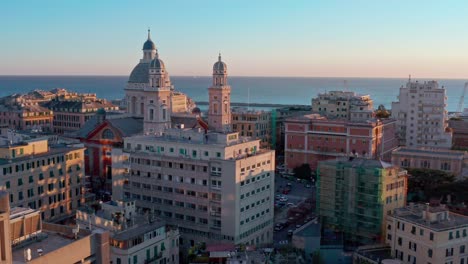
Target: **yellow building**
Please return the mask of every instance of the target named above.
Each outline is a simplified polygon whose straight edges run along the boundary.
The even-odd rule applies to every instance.
[[[4,190],[9,192],[9,199],[12,206],[17,207],[27,207],[40,210],[42,220],[56,221],[72,214],[77,207],[80,206],[84,198],[83,186],[84,182],[84,147],[50,146],[46,138],[24,139],[15,134],[13,139],[11,134],[9,139],[3,138],[0,139],[0,172],[2,176],[0,180],[0,190]]]
[[[445,205],[441,205],[438,201],[431,201],[431,203],[425,204],[411,204],[407,207],[396,209],[392,215],[387,216],[387,232],[386,243],[390,245],[392,256],[404,263],[430,263],[435,264],[442,263],[464,264],[468,262],[468,217],[449,212]]]

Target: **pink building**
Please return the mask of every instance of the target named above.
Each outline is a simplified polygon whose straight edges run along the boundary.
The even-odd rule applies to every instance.
[[[392,119],[371,119],[364,121],[353,121],[342,119],[329,119],[317,114],[311,114],[302,116],[290,118],[286,120],[285,142],[285,163],[288,169],[292,169],[305,163],[309,164],[312,169],[316,169],[318,161],[330,159],[342,156],[346,156],[350,155],[375,159],[381,159],[387,161],[391,161],[391,151],[396,148],[398,143],[395,135],[396,127],[395,129],[396,121]]]

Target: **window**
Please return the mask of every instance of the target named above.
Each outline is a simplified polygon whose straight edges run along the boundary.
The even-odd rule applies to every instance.
[[[460,254],[466,253],[465,252],[465,245],[461,245],[460,248]]]
[[[23,184],[23,180],[21,178],[17,180],[18,184],[18,186],[22,186]]]
[[[431,231],[430,233],[430,240],[433,241],[434,239],[434,235]]]
[[[114,133],[109,129],[105,129],[102,134],[102,139],[114,139]]]
[[[29,183],[32,183],[33,181],[33,176],[31,176],[33,175],[29,176]]]
[[[433,250],[432,249],[428,249],[428,257],[432,258],[433,252]]]

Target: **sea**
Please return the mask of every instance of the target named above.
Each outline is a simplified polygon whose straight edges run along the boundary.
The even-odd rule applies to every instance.
[[[338,90],[351,91],[361,94],[369,94],[374,101],[374,106],[384,105],[387,109],[391,109],[391,101],[397,101],[400,86],[404,86],[409,79],[401,78],[336,78],[308,77],[234,77],[229,77],[228,81],[231,86],[231,102],[297,105],[311,105],[311,99],[321,93]],[[16,93],[25,93],[34,89],[49,90],[56,88],[62,88],[81,93],[96,93],[98,97],[111,100],[124,98],[124,88],[129,76],[0,76],[0,96],[5,96]],[[171,76],[171,80],[176,90],[185,93],[197,102],[208,102],[208,88],[212,81],[211,76],[194,77],[182,76]],[[447,101],[447,110],[451,112],[456,111],[463,93],[464,85],[467,80],[459,79],[437,79],[440,86],[446,87]],[[418,79],[419,83],[433,79]],[[465,96],[463,102],[464,106],[467,100]]]

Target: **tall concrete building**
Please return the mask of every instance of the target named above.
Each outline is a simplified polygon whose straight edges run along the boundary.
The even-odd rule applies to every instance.
[[[138,209],[149,212],[179,227],[183,247],[192,246],[197,242],[260,245],[272,242],[273,234],[274,172],[274,151],[261,149],[260,140],[240,137],[238,132],[230,132],[231,121],[229,88],[227,84],[227,67],[219,58],[213,68],[213,86],[209,88],[210,102],[209,125],[199,119],[200,128],[186,128],[182,126],[163,130],[161,134],[135,136],[124,139],[124,154],[130,158],[114,158],[115,162],[128,163],[129,169],[128,181],[118,176],[119,181],[125,183],[124,196],[135,199]],[[114,164],[121,171],[125,171],[125,165]],[[208,127],[212,127],[216,131],[207,131]]]
[[[391,254],[395,258],[406,264],[419,263],[453,263],[460,264],[467,263],[468,259],[468,217],[449,212],[445,205],[441,205],[438,201],[433,201],[427,204],[411,204],[406,207],[395,209],[392,215],[387,216],[386,225],[387,234],[386,239],[386,243],[391,246]]]
[[[71,215],[84,201],[84,146],[69,147],[62,145],[49,145],[47,138],[30,138],[15,133],[8,138],[0,138],[0,172],[3,176],[0,180],[0,189],[9,192],[10,203],[14,206],[31,208],[40,210],[42,219],[50,221],[59,220]]]
[[[327,93],[319,94],[318,97],[312,99],[312,112],[317,113],[332,118],[338,118],[351,119],[351,117],[356,117],[367,118],[367,119],[372,117],[374,108],[373,107],[373,101],[370,97],[370,95],[359,95],[354,92],[346,91],[332,91]]]
[[[343,232],[345,236],[345,242],[349,244],[374,244],[385,241],[385,216],[391,213],[393,209],[405,206],[407,191],[407,172],[382,161],[356,158],[329,160],[320,162],[317,172],[317,210],[324,226],[334,230]]]
[[[417,81],[413,83],[410,79],[406,85],[401,87],[398,98],[398,102],[393,102],[392,105],[391,117],[397,119],[398,133],[400,144],[409,147],[424,147],[451,148],[452,144],[452,132],[448,129],[446,105],[447,99],[444,87],[439,88],[439,84],[435,81],[430,81],[421,83]]]

